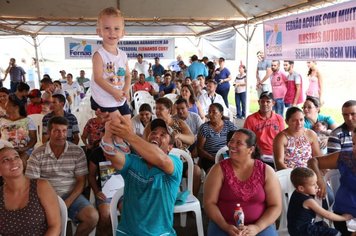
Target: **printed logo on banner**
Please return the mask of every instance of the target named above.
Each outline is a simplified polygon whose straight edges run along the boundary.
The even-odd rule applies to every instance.
[[[273,29],[269,30],[268,29],[265,33],[266,45],[266,54],[270,56],[281,56],[282,54],[282,44],[283,42],[282,37],[282,33],[279,29],[278,24],[274,24],[274,25]]]
[[[71,42],[69,45],[70,50],[69,53],[71,58],[84,58],[91,57],[92,55],[92,46],[89,44],[87,44],[86,40],[82,40],[81,43],[77,43]]]

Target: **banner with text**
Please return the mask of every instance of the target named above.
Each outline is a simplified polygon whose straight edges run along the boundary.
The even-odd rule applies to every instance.
[[[356,61],[356,1],[351,1],[304,13],[264,22],[264,40],[265,54],[267,59],[292,60],[306,60],[345,61]]]
[[[175,41],[172,37],[171,39],[154,39],[132,40],[121,40],[117,46],[127,54],[128,58],[136,58],[138,54],[142,54],[144,58],[151,59],[158,57],[162,59],[175,59]],[[102,43],[102,40],[85,39],[73,38],[69,37],[65,37],[64,44],[65,42],[65,59],[91,59],[93,54]]]

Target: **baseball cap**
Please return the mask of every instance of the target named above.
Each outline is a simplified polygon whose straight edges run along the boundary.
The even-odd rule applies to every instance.
[[[162,119],[158,118],[156,119],[154,119],[151,123],[151,131],[159,127],[161,127],[165,129],[169,135],[172,135],[173,133],[173,131],[171,127],[167,126],[166,122]]]
[[[31,98],[41,97],[41,93],[39,89],[33,89],[29,92],[28,97]]]
[[[259,99],[263,99],[261,98],[265,97],[272,100],[274,99],[273,96],[273,94],[271,92],[267,91],[263,92],[262,92],[259,98]]]

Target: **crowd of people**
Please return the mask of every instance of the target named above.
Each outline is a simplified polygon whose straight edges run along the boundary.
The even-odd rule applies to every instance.
[[[169,152],[174,148],[183,149],[194,159],[193,176],[193,195],[198,196],[203,182],[203,202],[205,212],[209,219],[207,235],[277,235],[275,224],[282,211],[281,189],[275,171],[292,168],[291,180],[296,189],[291,199],[288,214],[288,230],[291,235],[351,235],[345,222],[356,216],[355,180],[356,176],[356,101],[352,100],[345,102],[342,108],[344,123],[339,127],[331,116],[319,114],[324,101],[322,77],[316,66],[316,62],[309,62],[309,87],[303,95],[301,75],[293,70],[294,61],[284,61],[283,65],[286,75],[280,69],[280,62],[266,60],[262,51],[257,52],[259,60],[256,72],[259,111],[249,115],[246,109],[247,78],[246,68],[241,62],[238,66],[238,75],[233,79],[223,57],[214,62],[204,56],[200,61],[196,55],[191,56],[188,67],[180,56],[166,68],[160,64],[160,58],[155,58],[154,64],[148,63],[139,53],[134,68],[130,71],[126,54],[117,47],[119,41],[124,35],[124,19],[120,11],[114,8],[106,8],[99,13],[97,31],[104,44],[93,54],[93,75],[91,79],[86,78],[83,69],[75,81],[72,74],[61,70],[61,79],[53,81],[49,75],[43,75],[40,89],[31,89],[26,83],[25,74],[12,58],[6,71],[11,81],[10,88],[0,87],[0,174],[2,182],[0,188],[0,235],[58,235],[60,231],[59,208],[56,195],[61,197],[68,208],[68,215],[77,226],[75,235],[87,235],[96,227],[98,235],[111,235],[110,208],[111,197],[105,187],[105,181],[120,174],[124,182],[124,194],[120,202],[121,219],[117,229],[117,235],[176,235],[173,225],[173,211],[182,177],[187,177],[188,164]],[[335,195],[333,213],[317,205],[313,197],[325,197],[328,189],[323,177],[327,169],[339,169],[341,175],[339,191]],[[95,117],[85,121],[84,129],[80,130],[75,112],[83,96],[90,96],[88,105],[95,113]],[[243,120],[243,127],[239,127],[233,122],[228,97],[230,85],[234,86],[237,119]],[[135,94],[144,90],[156,103],[130,103]],[[245,215],[245,225],[237,226],[234,217],[234,206],[241,204]],[[314,221],[315,213],[334,221],[335,229]],[[30,115],[29,114],[43,114],[41,135]],[[87,181],[95,197],[95,203],[90,203],[84,193]],[[215,158],[219,150],[228,147],[227,155],[218,163]],[[33,218],[33,224],[27,224],[26,218]],[[103,170],[104,164],[110,168]]]

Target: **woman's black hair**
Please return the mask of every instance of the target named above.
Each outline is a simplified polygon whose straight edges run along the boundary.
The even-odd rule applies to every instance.
[[[145,103],[141,105],[139,109],[139,112],[146,111],[151,112],[149,113],[153,113],[152,110],[151,106],[149,104]]]
[[[215,68],[215,64],[211,61],[209,61],[209,63],[208,61],[206,65],[209,70],[213,70],[214,72]]]
[[[1,87],[0,90],[0,92],[4,93],[8,95],[10,94],[10,91],[5,87]]]
[[[224,109],[222,105],[219,103],[212,103],[209,107],[213,106],[217,108],[220,113],[222,114],[224,113]],[[224,120],[225,118],[223,114],[222,119]]]
[[[8,100],[8,102],[10,102],[15,106],[19,107],[19,115],[23,117],[27,117],[27,114],[25,106],[15,97],[17,95],[13,94],[10,94]]]
[[[252,156],[253,159],[261,159],[261,153],[257,145],[257,138],[255,133],[249,129],[241,128],[241,129],[230,131],[227,136],[227,143],[230,142],[230,141],[232,137],[235,133],[242,133],[249,137],[246,140],[246,144],[249,148],[253,146],[254,146],[254,151],[251,156]]]
[[[291,117],[292,115],[298,112],[302,112],[300,113],[304,114],[302,110],[300,108],[296,107],[291,107],[287,109],[286,114],[286,121],[288,121]]]
[[[320,103],[319,99],[315,97],[307,96],[306,101],[311,101],[309,102],[313,103],[314,106],[318,108],[320,107]]]

